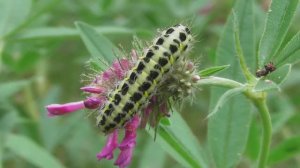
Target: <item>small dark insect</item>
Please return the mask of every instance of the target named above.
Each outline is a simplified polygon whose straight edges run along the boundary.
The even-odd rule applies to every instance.
[[[274,64],[272,63],[274,62],[270,62],[267,64],[263,66],[265,67],[256,71],[256,77],[261,77],[266,76],[270,73],[276,70],[276,68]]]

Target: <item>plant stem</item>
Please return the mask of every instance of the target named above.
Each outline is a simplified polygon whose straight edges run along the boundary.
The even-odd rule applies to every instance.
[[[262,140],[259,157],[258,160],[258,168],[265,168],[267,163],[268,156],[271,142],[272,130],[272,126],[271,119],[268,108],[266,102],[266,93],[264,92],[252,92],[252,88],[250,88],[244,92],[245,96],[249,98],[253,103],[256,107],[261,117],[263,128],[263,133]],[[216,77],[210,77],[199,80],[198,84],[201,85],[208,85],[225,87],[230,88],[236,88],[244,86],[244,85],[236,81],[224,78]]]
[[[235,88],[243,86],[244,85],[240,83],[233,80],[228,79],[219,77],[215,77],[211,76],[210,77],[202,79],[199,80],[198,84],[201,85],[205,85],[220,86],[230,88]]]
[[[268,108],[266,104],[266,100],[265,95],[264,96],[259,98],[253,99],[252,100],[254,104],[258,110],[261,117],[263,128],[263,134],[261,146],[258,161],[258,168],[265,168],[267,163],[268,157],[271,141],[272,131],[272,127],[271,118],[269,113]]]
[[[243,73],[246,79],[249,83],[253,83],[255,82],[255,78],[249,70],[247,65],[246,62],[243,52],[243,50],[240,43],[239,32],[239,27],[237,19],[237,17],[234,11],[233,12],[233,17],[234,35],[235,47],[237,56],[239,60],[239,63],[241,67]]]
[[[35,101],[34,100],[32,90],[30,86],[26,86],[24,89],[25,103],[26,111],[30,117],[33,121],[38,122],[39,120],[39,111]]]
[[[5,44],[3,40],[2,41],[0,37],[0,73],[2,69],[2,62],[1,59],[2,61],[2,56]]]

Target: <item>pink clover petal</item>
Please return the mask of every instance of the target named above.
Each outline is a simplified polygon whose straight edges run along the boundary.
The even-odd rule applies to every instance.
[[[101,87],[91,86],[84,86],[86,87],[81,87],[80,89],[85,92],[94,93],[98,94],[103,93],[105,93],[106,89]]]
[[[99,160],[100,160],[104,158],[108,160],[112,159],[113,158],[113,154],[114,150],[118,147],[118,132],[116,129],[114,132],[109,135],[108,136],[107,142],[105,146],[101,151],[101,152],[97,154],[98,161]]]
[[[112,66],[113,66],[113,70],[115,74],[118,78],[118,79],[122,79],[124,77],[124,73],[121,66],[119,61],[115,61]]]
[[[124,168],[126,167],[131,163],[133,151],[134,149],[134,147],[128,147],[123,149],[122,149],[117,159],[114,164],[118,166],[120,167],[118,168]]]
[[[92,97],[89,98],[84,101],[84,106],[88,109],[95,109],[99,107],[103,102],[100,98]]]
[[[137,127],[138,128],[140,121],[140,119],[138,115],[136,115],[131,119],[132,120],[127,123],[125,127],[126,131],[131,131],[136,132]]]
[[[48,116],[50,117],[59,115],[63,115],[69,113],[77,111],[85,108],[84,101],[78,101],[80,102],[75,102],[63,104],[53,104],[46,106],[46,108],[48,112]]]
[[[150,115],[151,111],[152,113],[152,109],[151,105],[149,106],[147,106],[144,111],[146,115]]]
[[[152,112],[152,107],[153,106],[149,105],[145,108],[144,113],[142,119],[141,117],[140,126],[141,128],[145,128],[151,112]]]
[[[162,103],[159,107],[161,113],[166,114],[168,113],[168,107],[166,102]]]
[[[125,74],[131,67],[130,68],[130,64],[129,60],[125,59],[119,59],[121,60],[114,61],[112,66],[115,74],[119,79],[123,79],[125,75]]]
[[[135,147],[131,145],[134,144],[135,146],[136,140],[136,130],[132,131],[133,130],[128,131],[130,130],[126,130],[124,138],[120,144],[119,147],[121,149],[127,146],[130,146]]]
[[[140,119],[138,115],[137,115],[133,117],[133,118],[125,127],[126,131],[125,132],[125,136],[119,146],[119,148],[121,151],[116,161],[115,160],[115,165],[117,165],[121,168],[123,168],[127,167],[130,163],[132,159],[132,156],[134,148],[136,144],[136,132],[139,125]]]
[[[113,73],[110,69],[105,71],[102,73],[102,78],[104,81],[108,81],[115,75]]]
[[[130,163],[132,159],[132,156],[134,148],[136,144],[136,132],[139,125],[140,119],[137,114],[125,127],[126,131],[125,132],[125,136],[120,145],[119,144],[119,148],[121,151],[116,161],[115,160],[115,165],[117,165],[121,168],[123,168],[127,167]]]
[[[124,73],[131,69],[132,65],[132,64],[129,60],[125,59],[121,59],[120,62],[121,66],[122,64],[122,68],[124,72]]]

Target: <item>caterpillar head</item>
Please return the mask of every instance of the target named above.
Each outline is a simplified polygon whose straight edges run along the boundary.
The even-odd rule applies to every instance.
[[[181,24],[177,24],[177,25],[171,27],[161,33],[158,38],[155,39],[153,43],[155,45],[161,46],[169,50],[172,55],[177,59],[186,53],[187,50],[191,48],[191,46],[193,39],[189,28]]]

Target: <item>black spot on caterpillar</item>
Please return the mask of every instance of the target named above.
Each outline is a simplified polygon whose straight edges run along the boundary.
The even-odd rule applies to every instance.
[[[156,43],[156,45],[162,45],[164,41],[164,39],[163,38],[159,38]]]

